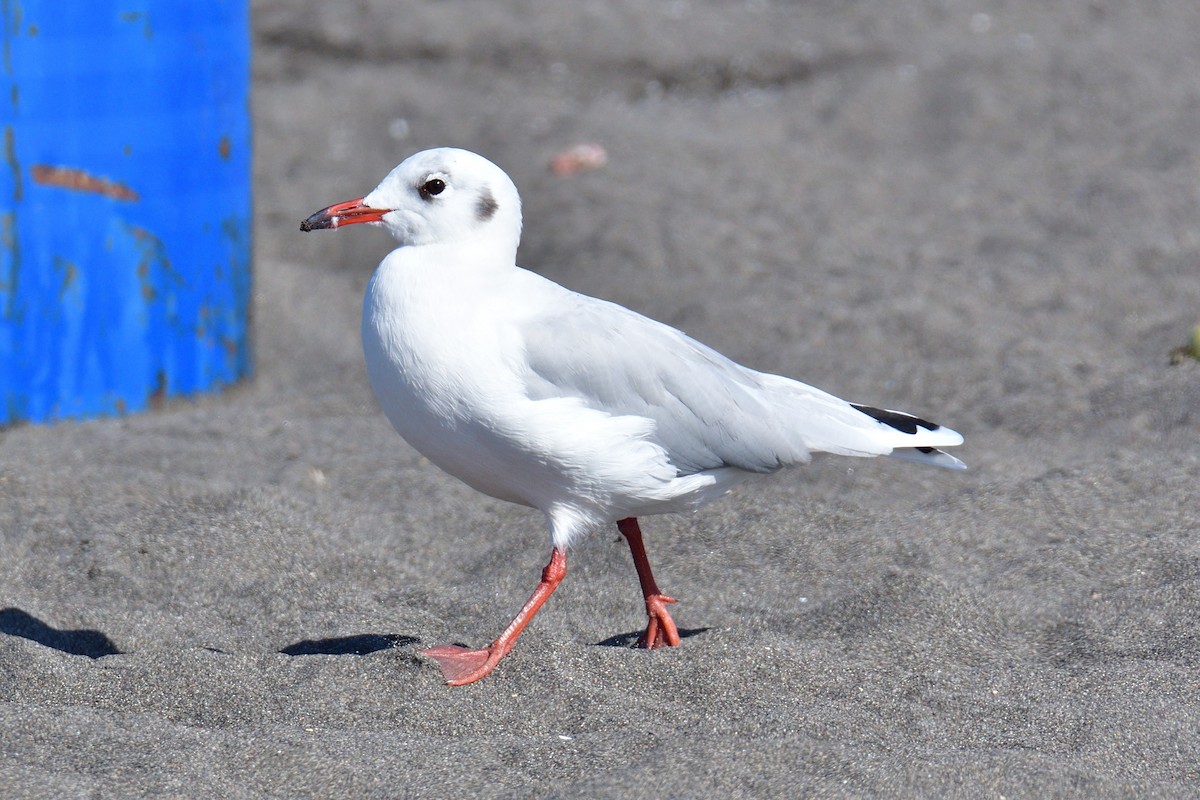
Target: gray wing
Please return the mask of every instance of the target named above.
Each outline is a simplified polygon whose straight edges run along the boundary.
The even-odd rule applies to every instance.
[[[673,465],[684,475],[725,466],[756,472],[770,472],[788,464],[807,461],[811,448],[789,408],[809,390],[812,416],[849,413],[862,417],[844,402],[798,383],[748,370],[675,329],[614,304],[571,293],[552,313],[528,321],[522,330],[528,367],[527,388],[530,398],[575,397],[589,407],[617,415],[633,415],[651,418],[656,426],[651,439],[665,448]],[[788,381],[788,393],[765,387],[770,382]],[[791,392],[787,403],[779,398]]]

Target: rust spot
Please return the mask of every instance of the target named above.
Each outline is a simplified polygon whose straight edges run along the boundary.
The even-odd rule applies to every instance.
[[[23,197],[23,182],[21,178],[20,164],[17,160],[14,129],[10,126],[6,126],[4,130],[4,157],[13,175],[14,180],[13,201],[20,201]]]
[[[58,293],[58,298],[61,303],[74,283],[78,275],[78,268],[74,263],[57,255],[54,260],[55,267],[63,272],[63,280]]]
[[[124,184],[101,177],[90,174],[83,170],[76,168],[52,166],[38,164],[30,168],[31,177],[35,183],[78,191],[100,194],[118,200],[134,202],[141,200],[138,193]]]
[[[218,146],[218,153],[223,160],[228,160],[230,156],[232,147],[231,142],[228,136],[222,136],[219,141]]]
[[[164,278],[170,278],[178,286],[185,286],[187,282],[173,267],[167,254],[165,245],[160,238],[150,231],[142,227],[126,224],[125,229],[132,237],[138,247],[141,260],[136,268],[139,278],[145,280],[151,275],[151,268],[155,266],[160,270]]]
[[[128,229],[132,236],[140,242],[156,245],[161,244],[159,238],[154,234],[148,230],[139,226],[129,225]]]
[[[167,395],[167,376],[165,370],[159,369],[155,375],[155,385],[149,396],[149,402],[151,409],[158,410],[162,408],[165,402]]]

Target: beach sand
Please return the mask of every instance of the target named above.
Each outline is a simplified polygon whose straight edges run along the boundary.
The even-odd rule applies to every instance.
[[[1182,0],[1147,5],[1086,2],[612,3],[549,7],[534,2],[255,2],[255,376],[240,387],[138,416],[0,431],[0,797],[1190,797],[1200,789],[1200,362],[1169,363],[1200,318],[1200,5]],[[643,519],[649,553],[685,636],[682,647],[649,653],[629,647],[645,618],[631,559],[613,528],[572,548],[568,577],[500,668],[482,682],[451,690],[415,651],[439,642],[488,643],[531,592],[550,549],[540,514],[481,496],[431,466],[390,430],[367,386],[358,337],[362,289],[391,240],[373,229],[302,235],[297,223],[324,205],[362,195],[409,153],[439,145],[468,147],[499,163],[520,187],[526,216],[520,263],[572,288],[619,302],[674,325],[751,367],[792,376],[852,400],[915,412],[963,432],[965,474],[897,462],[819,457],[810,465],[748,485],[696,515]],[[552,156],[581,141],[603,145],[604,167],[564,178],[548,170]]]

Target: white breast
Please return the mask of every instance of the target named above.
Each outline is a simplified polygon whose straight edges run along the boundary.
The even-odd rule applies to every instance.
[[[561,302],[562,287],[511,266],[504,270],[438,268],[427,247],[418,260],[409,256],[411,249],[396,250],[384,260],[370,283],[364,304],[363,345],[370,382],[384,411],[398,432],[433,463],[487,495],[544,510],[550,518],[557,539],[571,538],[587,528],[626,516],[692,507],[694,500],[675,501],[683,495],[707,498],[710,488],[725,489],[735,476],[700,474],[680,478],[663,447],[651,441],[655,421],[640,415],[616,415],[588,406],[576,397],[531,396],[522,322],[540,315],[542,304]]]

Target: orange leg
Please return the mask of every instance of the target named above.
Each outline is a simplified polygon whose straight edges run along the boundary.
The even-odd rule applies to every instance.
[[[518,637],[566,575],[566,553],[556,546],[552,550],[551,559],[543,571],[541,581],[527,602],[508,626],[492,644],[483,649],[473,650],[455,645],[440,645],[420,652],[438,663],[447,684],[453,686],[464,685],[478,680],[489,674],[512,649]]]
[[[639,524],[635,518],[630,517],[617,522],[618,529],[629,545],[645,600],[648,618],[648,627],[638,643],[647,649],[663,646],[679,646],[680,639],[676,626],[666,606],[677,601],[661,593],[656,584],[645,550]]]

